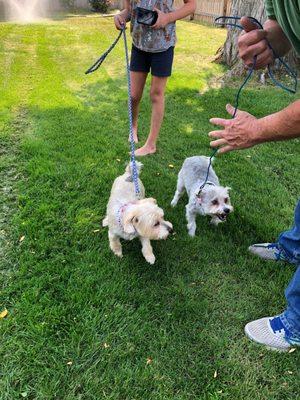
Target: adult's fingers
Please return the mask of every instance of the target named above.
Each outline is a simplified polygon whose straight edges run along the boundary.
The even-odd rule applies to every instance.
[[[236,150],[235,148],[229,145],[227,146],[221,147],[218,151],[219,154],[223,154],[231,151]]]
[[[210,146],[214,148],[217,147],[223,146],[227,144],[227,141],[224,139],[220,139],[210,142]]]
[[[210,123],[211,123],[215,125],[219,125],[225,127],[226,127],[230,124],[230,120],[219,118],[212,118],[210,119]]]
[[[232,117],[235,113],[235,107],[234,107],[230,104],[226,104],[226,110]],[[240,110],[237,110],[236,113],[237,116],[240,112]]]
[[[250,32],[250,31],[259,29],[259,27],[254,21],[249,18],[244,16],[245,17],[242,17],[240,21],[242,26],[246,32]]]
[[[264,67],[268,65],[268,64],[272,64],[274,60],[273,53],[271,50],[272,49],[267,48],[264,52],[260,54],[257,58],[255,66],[255,69],[259,69]]]
[[[222,138],[223,136],[223,132],[225,131],[221,130],[215,130],[217,131],[213,131],[209,132],[208,136],[211,138]]]
[[[249,32],[243,32],[238,38],[238,47],[241,49],[245,48],[243,47],[248,47],[252,45],[256,44],[263,40],[267,38],[267,32],[264,30],[259,29],[261,30],[257,30]]]
[[[244,48],[241,48],[239,52],[241,57],[248,66],[249,63],[253,63],[253,58],[260,55],[269,49],[266,40],[262,40],[257,43],[253,45],[248,46]]]

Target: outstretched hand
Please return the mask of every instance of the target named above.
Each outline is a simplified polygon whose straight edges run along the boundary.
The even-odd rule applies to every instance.
[[[234,119],[211,118],[210,121],[213,125],[218,125],[224,128],[223,130],[213,131],[209,133],[209,137],[216,139],[209,144],[214,148],[219,148],[219,153],[225,153],[230,151],[248,148],[253,146],[259,143],[262,129],[258,119],[247,112],[238,110]],[[226,109],[229,114],[233,116],[235,110],[233,106],[227,103]]]

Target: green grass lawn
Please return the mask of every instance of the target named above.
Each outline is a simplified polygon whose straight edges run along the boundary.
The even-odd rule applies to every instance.
[[[236,211],[223,226],[212,227],[206,219],[198,220],[198,235],[193,240],[187,236],[184,207],[186,198],[173,210],[169,205],[175,189],[177,174],[185,157],[210,153],[207,134],[210,129],[209,117],[226,115],[225,104],[233,100],[236,88],[217,89],[214,81],[223,74],[222,67],[211,63],[215,52],[224,40],[225,31],[186,22],[178,23],[178,42],[173,75],[168,84],[166,115],[156,155],[144,159],[143,179],[148,195],[157,198],[167,217],[174,225],[177,234],[166,241],[152,244],[158,261],[152,267],[143,260],[138,241],[126,242],[122,261],[113,256],[108,247],[107,230],[100,227],[113,179],[122,172],[128,159],[126,85],[122,46],[119,45],[97,74],[85,77],[84,72],[116,35],[110,19],[79,17],[54,20],[34,25],[0,24],[0,177],[0,285],[0,312],[6,308],[9,315],[0,321],[0,400],[28,399],[137,400],[214,400],[218,399],[269,400],[300,399],[299,382],[300,353],[280,354],[270,352],[248,341],[243,334],[244,324],[253,319],[281,312],[285,308],[284,290],[295,271],[292,266],[263,262],[250,256],[246,249],[250,243],[276,239],[278,233],[291,225],[294,207],[300,192],[299,141],[270,144],[220,157],[214,164],[222,183],[232,187],[232,201]],[[273,88],[259,89],[252,87],[243,94],[240,107],[260,116],[276,111],[290,103],[293,97]],[[144,140],[148,134],[150,109],[148,88],[141,108],[140,135]]]

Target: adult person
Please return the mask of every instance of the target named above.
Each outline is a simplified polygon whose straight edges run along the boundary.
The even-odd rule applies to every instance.
[[[168,78],[171,74],[174,54],[174,49],[176,42],[176,29],[175,24],[176,20],[184,18],[193,13],[196,8],[196,0],[184,0],[184,5],[177,10],[173,10],[173,4],[174,0],[146,0],[129,0],[125,0],[125,9],[116,15],[114,20],[116,28],[120,29],[125,25],[127,21],[131,21],[131,31],[133,43],[130,68],[131,72],[132,88],[133,128],[135,141],[138,142],[138,123],[139,107],[148,74],[151,70],[152,78],[151,82],[150,95],[152,106],[152,111],[150,131],[145,144],[135,152],[136,156],[143,156],[156,153],[156,144],[164,116],[165,100],[165,90]],[[156,22],[152,27],[137,23],[137,7],[141,7],[154,10],[158,13],[158,18]]]
[[[262,258],[277,261],[285,261],[296,265],[297,269],[285,293],[287,301],[287,308],[283,313],[274,317],[266,317],[248,323],[245,327],[245,333],[251,339],[272,349],[287,351],[291,346],[300,345],[300,199],[296,207],[294,224],[293,228],[281,234],[276,243],[270,243],[256,244],[249,247],[250,252]],[[240,20],[245,32],[238,39],[239,54],[248,68],[252,65],[254,56],[257,56],[256,68],[262,68],[274,61],[274,55],[267,43],[266,38],[279,56],[286,54],[293,46],[300,56],[300,1],[265,0],[268,19],[264,25],[264,30],[258,29],[248,18],[244,17]],[[210,119],[212,123],[221,126],[222,130],[210,132],[209,137],[216,139],[211,142],[211,146],[219,149],[219,153],[224,153],[235,150],[248,148],[261,143],[272,141],[287,140],[300,137],[300,101],[297,100],[284,109],[278,112],[259,119],[244,111],[238,111],[235,119],[228,120],[217,118]],[[232,105],[226,105],[228,113],[232,115],[234,111]],[[294,143],[299,148],[299,144]]]

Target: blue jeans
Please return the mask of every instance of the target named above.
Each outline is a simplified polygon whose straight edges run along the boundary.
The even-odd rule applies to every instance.
[[[294,344],[300,344],[300,199],[296,207],[294,225],[292,229],[281,234],[278,240],[279,247],[284,250],[285,255],[289,261],[297,266],[297,269],[290,283],[285,292],[285,295],[288,303],[287,308],[281,317],[283,324],[289,333],[287,336],[288,341]]]

